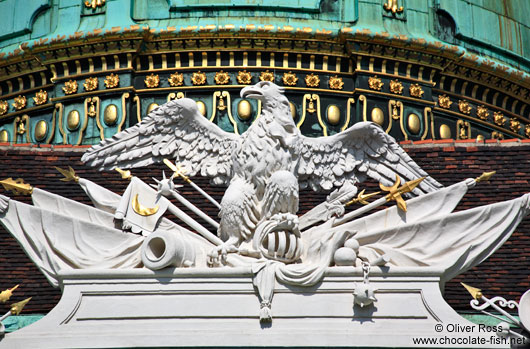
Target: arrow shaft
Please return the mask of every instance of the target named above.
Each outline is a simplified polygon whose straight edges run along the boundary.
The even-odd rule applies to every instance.
[[[203,190],[194,183],[193,181],[189,180],[188,183],[193,187],[208,200],[221,210],[221,207],[219,203]]]
[[[175,198],[184,205],[211,225],[216,229],[220,228],[219,227],[219,224],[190,202],[182,196],[176,192],[172,192],[173,197]]]
[[[332,224],[333,226],[337,226],[345,223],[353,219],[354,218],[359,216],[387,202],[387,201],[386,197],[383,197],[367,205],[346,214],[342,217],[334,220]]]

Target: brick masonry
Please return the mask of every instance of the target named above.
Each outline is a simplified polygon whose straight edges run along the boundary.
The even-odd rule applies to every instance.
[[[479,184],[468,193],[456,210],[462,210],[482,205],[515,198],[530,190],[530,142],[510,141],[478,144],[458,141],[441,141],[403,142],[402,146],[419,165],[445,186],[472,177],[477,177],[484,171],[498,171],[491,181]],[[122,193],[128,184],[115,172],[100,172],[84,166],[79,159],[86,148],[69,146],[39,147],[28,145],[0,145],[0,178],[22,178],[32,185],[75,200],[89,204],[89,200],[79,186],[71,182],[65,183],[58,180],[62,177],[53,166],[72,166],[79,176],[89,179],[118,193]],[[491,297],[498,295],[517,300],[530,286],[530,218],[526,218],[507,242],[493,255],[483,263],[451,281],[445,285],[445,298],[452,307],[459,311],[470,311],[469,296],[459,283],[463,281],[473,286],[483,289],[484,294]],[[51,287],[9,233],[0,226],[0,290],[20,284],[12,300],[18,301],[31,296],[32,300],[26,307],[25,313],[47,313],[60,299],[60,290]],[[180,190],[185,197],[213,217],[217,214],[215,207],[205,200],[188,185],[184,185]],[[315,193],[304,189],[300,194],[300,214],[305,212],[324,200],[327,193]],[[151,184],[153,176],[160,178],[164,165],[132,170],[134,174]],[[194,181],[219,201],[225,188],[208,185],[208,179],[196,177]],[[30,197],[11,194],[0,189],[1,193],[23,202],[30,203]],[[377,190],[377,184],[372,181],[361,185],[369,192]],[[8,305],[0,305],[0,311],[7,311]],[[194,214],[184,209],[189,214],[201,222]]]

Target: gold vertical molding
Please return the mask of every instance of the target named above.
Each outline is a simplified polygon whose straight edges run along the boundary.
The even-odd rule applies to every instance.
[[[357,56],[356,64],[356,68],[357,70],[361,70],[362,66],[361,65],[362,56]]]
[[[8,86],[8,94],[11,94],[13,91],[13,85],[11,81],[9,80],[7,80],[6,83]]]
[[[476,94],[479,87],[479,85],[478,84],[474,84],[474,86],[472,90],[471,97],[472,95],[472,98],[476,99]]]
[[[149,55],[147,56],[148,60],[148,70],[153,70],[154,68],[153,58],[152,55]]]
[[[497,99],[499,95],[499,92],[495,92],[495,94],[493,96],[491,104],[496,105],[497,105]]]
[[[270,67],[273,68],[275,67],[275,53],[273,52],[271,52],[270,57]]]
[[[129,53],[126,55],[127,59],[127,68],[132,68],[133,64],[133,57],[131,53]]]
[[[141,70],[142,69],[140,59],[141,58],[137,57],[135,58],[136,62],[136,68],[137,70]]]
[[[386,74],[387,68],[387,60],[385,59],[382,61],[381,70],[382,68],[381,73]]]
[[[341,71],[341,59],[339,56],[336,60],[336,67],[335,71],[338,73],[342,72]]]
[[[327,71],[328,69],[328,57],[327,55],[323,57],[323,65],[322,70]]]
[[[95,117],[97,126],[100,132],[100,137],[103,141],[104,137],[103,128],[99,119],[100,115],[100,101],[99,97],[90,97],[85,99],[84,104],[84,120],[83,125],[79,132],[79,136],[76,145],[80,145],[82,141],[84,136],[84,132],[85,132],[88,125],[88,120],[90,116],[88,114],[88,103],[94,102],[95,104],[96,113]]]
[[[301,126],[305,121],[307,109],[307,105],[306,101],[311,98],[311,96],[310,94],[306,94],[303,96],[302,105],[302,114],[300,119],[296,126],[299,130]]]
[[[315,101],[316,101],[316,105],[317,119],[319,123],[323,130],[323,134],[324,136],[328,136],[328,134],[327,127],[323,121],[321,114],[321,105],[319,96],[316,94],[308,94],[304,95],[304,105],[306,100],[307,99],[311,99]],[[304,114],[305,112],[305,107],[304,109]]]
[[[513,103],[511,108],[511,112],[515,114],[516,114],[515,110],[519,102],[520,101],[516,99]]]
[[[208,64],[207,52],[202,52],[202,66],[207,68]]]
[[[420,80],[424,80],[423,77],[424,66],[420,66],[419,71],[418,69],[417,79]]]
[[[92,58],[90,58],[88,59],[89,67],[89,72],[94,72],[94,63]]]
[[[124,94],[123,92],[121,99],[122,113],[122,117],[118,126],[117,132],[121,132],[122,128],[125,123],[127,117],[126,98],[127,100],[130,96],[129,92],[125,92]]]
[[[161,65],[162,69],[167,69],[167,58],[166,54],[162,54],[161,57],[162,63]]]
[[[401,101],[397,101],[396,104],[399,109],[400,109],[399,120],[400,128],[405,138],[405,140],[408,140],[408,135],[405,129],[404,121],[405,122],[403,115],[404,113],[404,107],[402,102]]]
[[[82,70],[81,65],[79,60],[75,60],[76,70],[76,74],[81,74]]]
[[[212,95],[212,111],[211,115],[209,119],[210,122],[213,122],[217,112],[217,99],[220,95],[221,97],[221,92],[217,91],[215,91]]]
[[[388,105],[389,124],[386,130],[385,131],[387,134],[392,128],[394,119],[395,120],[399,120],[400,128],[405,138],[405,140],[408,140],[408,135],[405,130],[404,128],[403,121],[403,105],[401,101],[391,100],[389,100]],[[397,115],[394,112],[394,108],[398,109],[399,107],[399,111]]]
[[[487,99],[488,95],[490,91],[490,89],[488,88],[486,88],[483,93],[481,99],[483,100],[481,101],[488,102]]]
[[[311,70],[315,70],[315,55],[310,55],[310,64],[309,69]]]
[[[55,82],[55,81],[57,77],[57,72],[56,68],[54,64],[51,64],[49,67],[52,73],[52,75],[51,82]]]
[[[442,76],[440,80],[439,87],[441,89],[445,89],[445,85],[444,87],[446,78],[445,76]]]
[[[65,77],[70,75],[69,70],[69,68],[66,62],[62,62],[62,64],[64,72],[63,76],[65,76]]]
[[[180,68],[181,66],[181,62],[180,53],[176,53],[175,56],[175,68]]]
[[[31,74],[29,74],[28,77],[30,81],[30,87],[31,89],[35,87],[35,80],[33,75]]]
[[[237,123],[233,117],[232,113],[232,109],[231,98],[230,93],[227,91],[222,91],[221,96],[225,97],[226,98],[227,112],[230,122],[233,124],[234,128],[234,133],[238,135],[239,135],[239,131],[238,128]]]
[[[502,109],[506,109],[507,102],[509,97],[507,96],[506,95],[502,102]]]
[[[429,79],[430,82],[433,83],[433,80],[435,75],[437,71],[435,69],[431,69],[431,73]]]
[[[246,52],[243,52],[243,66],[246,67],[248,66],[248,52],[244,51]]]
[[[283,58],[283,68],[289,68],[289,60],[288,62],[289,55],[288,53],[284,53]]]
[[[120,65],[119,56],[117,55],[113,55],[114,63],[114,69],[120,69]]]
[[[43,85],[47,84],[47,80],[46,76],[44,72],[40,72],[40,73],[42,84]]]
[[[139,96],[134,96],[132,101],[136,103],[137,115],[137,121],[138,123],[142,121],[141,114],[141,102]]]
[[[353,63],[352,59],[349,59],[349,64],[348,71],[349,73],[353,73]]]
[[[60,103],[56,103],[55,105],[54,114],[57,108],[59,108],[60,114],[58,118],[58,120],[59,132],[61,133],[63,140],[63,144],[67,144],[67,135],[65,129],[64,131],[63,118],[63,105]]]
[[[450,91],[453,93],[456,93],[456,85],[458,81],[458,79],[454,78],[453,79],[450,87]]]
[[[103,56],[101,57],[102,71],[106,71],[107,69],[107,62],[106,57]]]
[[[229,55],[229,65],[230,67],[234,67],[235,65],[235,59],[234,52],[230,52]]]
[[[462,86],[460,90],[461,91],[460,94],[464,96],[465,95],[467,94],[465,92],[469,83],[470,82],[466,81],[462,84]]]
[[[21,91],[25,89],[24,86],[24,82],[21,77],[18,77],[17,79],[20,92]]]
[[[353,98],[348,98],[347,103],[347,108],[346,119],[344,124],[341,128],[341,131],[344,131],[348,126],[351,119],[351,106],[355,103],[355,99]]]
[[[56,103],[52,114],[52,118],[51,125],[52,125],[50,134],[46,140],[45,142],[46,144],[50,144],[55,134],[57,115],[57,109],[59,109],[59,119],[61,119],[63,115],[63,105],[60,103]]]
[[[303,68],[302,67],[302,56],[301,54],[297,54],[296,64],[296,68],[299,69]]]
[[[261,67],[262,65],[262,61],[261,52],[257,52],[256,59],[256,65],[257,67]]]
[[[434,141],[434,121],[433,117],[432,108],[430,107],[425,107],[424,110],[424,131],[422,135],[421,140],[422,140],[426,139],[428,132],[429,128],[427,126],[429,123],[429,115],[430,117],[431,132],[432,138]]]
[[[374,64],[375,58],[371,57],[369,61],[369,70],[370,72],[374,72]]]
[[[527,107],[527,104],[523,104],[523,105],[519,113],[519,115],[525,115],[525,111]]]
[[[399,76],[399,70],[400,62],[398,61],[396,61],[394,65],[394,75]]]
[[[101,122],[100,117],[100,101],[99,97],[92,97],[92,101],[95,101],[96,107],[96,115],[95,117],[97,126],[100,131],[100,136],[101,140],[104,140],[105,139],[104,132],[104,128]]]
[[[189,63],[188,66],[190,67],[194,67],[195,63],[194,65],[194,56],[193,52],[189,52],[188,55],[189,59]]]
[[[220,67],[221,65],[221,54],[218,50],[218,52],[216,52],[216,67]]]
[[[358,98],[359,101],[362,102],[362,117],[363,121],[368,121],[367,118],[367,100],[365,96],[361,94]]]
[[[411,78],[411,74],[412,64],[408,63],[410,64],[407,64],[406,73],[406,77]]]

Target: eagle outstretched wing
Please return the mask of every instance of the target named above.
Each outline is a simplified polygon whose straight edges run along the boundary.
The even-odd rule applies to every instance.
[[[362,122],[354,125],[343,132],[327,137],[312,138],[301,136],[300,153],[298,168],[298,174],[301,187],[303,188],[308,186],[314,190],[324,189],[328,190],[335,186],[341,186],[346,180],[351,179],[355,182],[361,182],[370,177],[387,186],[393,185],[398,174],[403,182],[427,176],[413,192],[415,195],[436,190],[443,186],[424,172],[396,142],[392,137],[387,134],[376,124],[369,122]]]
[[[213,178],[214,184],[228,184],[232,176],[232,167],[231,154],[240,141],[238,135],[226,132],[203,117],[198,110],[196,102],[190,99],[184,98],[171,101],[155,109],[139,123],[90,148],[83,156],[81,160],[91,166],[104,170],[109,170],[116,167],[129,168],[146,166],[166,158],[175,159],[189,175],[199,174]]]

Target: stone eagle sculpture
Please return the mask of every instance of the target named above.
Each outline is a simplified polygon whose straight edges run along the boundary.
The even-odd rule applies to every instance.
[[[241,92],[241,97],[257,99],[262,102],[262,113],[243,135],[225,132],[202,116],[199,112],[195,100],[184,98],[171,101],[154,110],[139,123],[94,146],[83,155],[82,161],[101,170],[109,170],[116,167],[129,168],[146,166],[167,158],[174,158],[190,176],[197,174],[211,178],[214,184],[229,185],[221,202],[219,234],[224,243],[218,250],[234,252],[241,243],[251,239],[259,222],[275,217],[289,221],[292,227],[297,218],[299,187],[317,190],[328,190],[348,183],[355,184],[370,177],[385,185],[393,184],[398,174],[405,181],[427,177],[412,193],[416,195],[438,189],[442,186],[423,171],[404,151],[391,136],[387,135],[378,125],[368,122],[357,123],[343,132],[327,137],[312,138],[303,136],[293,121],[288,100],[284,95],[284,89],[270,82],[263,81],[255,85],[246,87]]]

